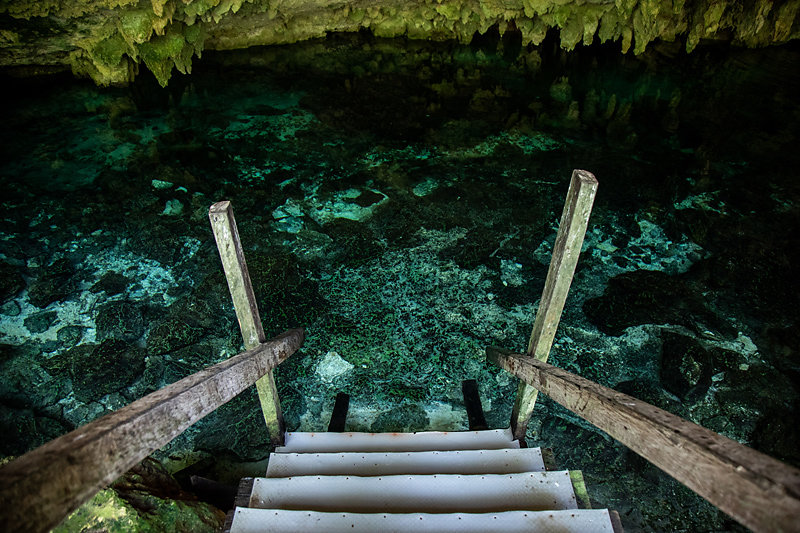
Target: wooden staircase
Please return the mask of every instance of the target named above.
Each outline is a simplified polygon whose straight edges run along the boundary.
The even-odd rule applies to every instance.
[[[577,498],[570,471],[547,471],[540,448],[523,448],[507,429],[460,432],[382,433],[287,433],[285,445],[271,454],[265,478],[245,478],[241,484],[235,510],[230,514],[226,532],[237,533],[306,531],[347,532],[435,531],[439,532],[496,531],[620,532],[619,519],[613,511],[584,509],[587,498]]]
[[[163,388],[48,443],[0,467],[0,531],[47,532],[104,487],[197,422],[254,384],[274,449],[265,478],[244,480],[226,528],[230,532],[315,531],[471,531],[620,532],[619,517],[612,511],[591,509],[580,472],[554,471],[539,449],[527,449],[522,441],[539,391],[616,439],[752,530],[765,533],[800,532],[800,470],[649,404],[546,363],[581,247],[598,182],[590,172],[574,170],[554,245],[552,259],[526,353],[487,347],[487,359],[521,380],[508,430],[487,429],[474,380],[462,383],[470,431],[378,434],[343,433],[349,398],[339,394],[327,433],[286,433],[272,370],[303,346],[304,330],[294,328],[268,341],[264,333],[230,202],[215,203],[208,211],[244,341],[245,351]]]

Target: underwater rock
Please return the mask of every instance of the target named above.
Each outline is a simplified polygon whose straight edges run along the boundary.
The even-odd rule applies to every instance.
[[[449,247],[442,250],[440,255],[441,259],[450,259],[454,261],[461,267],[467,269],[474,269],[481,265],[487,265],[494,269],[500,267],[500,259],[495,256],[505,235],[490,228],[479,227],[472,230],[461,240]]]
[[[21,307],[17,302],[13,301],[8,301],[0,306],[0,314],[5,316],[12,317],[19,316],[21,313]]]
[[[797,445],[800,440],[800,426],[793,420],[786,417],[784,410],[777,409],[766,411],[753,432],[753,446],[760,451],[797,467],[800,466],[800,449]],[[794,413],[800,411],[800,406],[796,405],[790,411]]]
[[[332,383],[335,379],[352,371],[354,367],[354,365],[346,361],[337,353],[333,351],[329,351],[317,365],[315,372],[323,382]]]
[[[79,400],[86,403],[99,399],[108,394],[119,391],[131,383],[142,374],[144,367],[144,351],[124,341],[116,339],[108,339],[97,345],[92,346],[82,345],[71,349],[60,357],[62,363],[69,371],[73,386],[75,397]]]
[[[36,345],[29,346],[8,348],[8,358],[0,364],[0,372],[4,378],[0,382],[0,400],[17,407],[21,406],[38,410],[51,406],[69,394],[69,382],[59,378],[58,374],[51,370],[48,360],[42,358]]]
[[[182,298],[169,307],[165,317],[157,322],[148,333],[146,342],[147,350],[150,355],[157,355],[168,354],[195,345],[201,341],[212,327],[220,328],[220,316],[233,316],[223,306],[228,305],[229,297],[225,288],[225,279],[217,273],[204,280],[198,288],[189,296]],[[228,319],[222,323],[231,323]]]
[[[31,333],[36,334],[43,333],[49,329],[57,318],[57,313],[53,310],[48,312],[41,312],[35,313],[25,318],[24,323],[25,326]]]
[[[216,362],[214,358],[216,354],[215,350],[209,345],[204,343],[198,343],[172,351],[164,356],[163,367],[163,372],[158,383],[170,384],[180,380],[207,367]],[[144,377],[152,377],[152,373]]]
[[[177,199],[172,199],[167,201],[164,209],[161,214],[165,216],[178,217],[183,213],[183,205],[181,201]]]
[[[90,531],[102,531],[111,533],[135,531],[145,533],[155,533],[164,531],[183,532],[213,533],[221,530],[225,517],[224,512],[207,503],[198,501],[196,496],[181,489],[178,483],[161,464],[152,458],[147,458],[129,471],[74,512],[52,531],[59,533],[68,533]]]
[[[66,326],[57,330],[56,335],[58,344],[64,348],[69,349],[75,346],[83,337],[86,328],[79,326]]]
[[[144,321],[140,309],[132,303],[125,301],[113,302],[102,305],[98,310],[95,321],[96,327],[96,336],[99,341],[110,339],[116,339],[132,343],[138,340],[144,332]]]
[[[406,404],[381,413],[375,420],[370,427],[370,431],[375,432],[407,432],[422,431],[428,429],[430,422],[426,412],[419,404]]]
[[[21,275],[16,267],[4,261],[0,261],[0,304],[4,303],[18,294],[25,286],[25,282]]]
[[[90,289],[91,292],[105,292],[107,296],[112,296],[123,293],[129,285],[130,281],[127,277],[115,271],[111,271],[105,273]]]
[[[663,387],[680,398],[690,401],[704,396],[711,385],[712,367],[712,357],[708,351],[694,339],[679,334],[668,332],[662,332],[663,342],[660,360],[660,377]]]
[[[259,308],[265,310],[261,315],[263,327],[268,339],[288,329],[295,327],[311,327],[316,319],[327,311],[329,305],[321,295],[316,282],[301,274],[299,265],[293,256],[285,254],[269,256],[258,253],[254,253],[247,256],[247,262]]]
[[[336,246],[335,257],[341,262],[355,265],[362,264],[379,256],[383,249],[368,226],[352,220],[341,218],[336,218],[324,226],[324,233],[332,239]]]
[[[269,454],[269,439],[264,421],[255,387],[250,388],[209,415],[197,425],[198,434],[196,440],[196,448],[211,453],[233,453],[242,460],[261,460]]]
[[[201,339],[204,333],[203,329],[199,327],[191,325],[177,316],[170,316],[152,328],[147,337],[147,350],[150,355],[159,355],[169,353],[181,348],[184,348],[193,344]]]
[[[66,433],[70,429],[65,425],[56,419],[30,409],[13,407],[0,403],[0,433],[3,437],[0,441],[0,456],[4,457],[21,455],[26,452]]]
[[[30,283],[28,290],[28,296],[31,303],[37,307],[44,308],[54,302],[66,300],[74,291],[76,287],[71,278],[75,272],[73,267],[68,259],[63,258],[54,262],[48,266],[40,269],[39,273],[35,280]]]
[[[724,335],[735,335],[735,331],[708,309],[701,296],[681,277],[672,276],[660,271],[638,270],[624,273],[611,279],[603,296],[586,300],[583,306],[584,313],[604,333],[614,336],[621,336],[627,327],[643,324],[663,324],[682,325],[702,334],[713,330]]]

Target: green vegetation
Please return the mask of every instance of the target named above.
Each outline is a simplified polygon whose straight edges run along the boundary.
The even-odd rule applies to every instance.
[[[702,0],[688,4],[683,0],[604,0],[599,2],[540,0],[418,0],[397,5],[370,3],[366,7],[346,5],[334,8],[311,1],[275,2],[264,0],[88,0],[73,2],[0,0],[0,12],[9,14],[10,27],[0,29],[4,36],[15,36],[0,41],[0,47],[13,51],[13,64],[62,64],[71,67],[75,75],[91,77],[99,85],[124,84],[132,80],[142,62],[166,86],[174,68],[183,74],[191,71],[191,60],[205,49],[238,49],[261,45],[284,44],[325,36],[328,32],[351,32],[367,29],[379,37],[406,37],[417,39],[470,41],[474,35],[496,26],[500,33],[520,32],[523,45],[539,45],[550,28],[559,29],[562,48],[571,50],[581,43],[619,41],[622,52],[642,53],[651,41],[683,39],[689,52],[704,39],[725,39],[742,46],[756,47],[785,42],[799,36],[794,23],[800,8],[800,0],[790,0],[775,8],[771,0],[758,0],[745,4],[732,0]]]

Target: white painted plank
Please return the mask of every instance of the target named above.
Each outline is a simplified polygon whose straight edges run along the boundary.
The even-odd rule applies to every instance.
[[[267,477],[282,477],[316,475],[334,476],[338,475],[371,476],[401,474],[498,474],[545,471],[541,450],[537,448],[521,449],[471,450],[384,453],[380,452],[350,453],[290,453],[272,454],[268,463]]]
[[[529,510],[533,511],[578,508],[568,471],[512,474],[461,475],[397,475],[373,477],[341,476],[302,476],[286,478],[259,478],[255,480],[249,507],[332,512],[393,512],[397,513],[412,512],[496,512],[512,510]]]
[[[320,453],[343,452],[392,452],[415,451],[445,451],[449,450],[519,448],[519,443],[511,439],[511,430],[507,429],[480,431],[398,433],[335,433],[321,432],[317,433],[291,432],[286,434],[285,446],[275,449],[279,453]]]
[[[485,533],[489,531],[502,531],[506,533],[527,533],[534,531],[541,533],[612,533],[613,529],[607,510],[577,510],[533,512],[525,511],[479,514],[470,513],[444,514],[383,514],[325,513],[309,511],[291,511],[276,509],[255,509],[241,508],[236,510],[231,533],[285,533],[303,531],[324,531],[328,533],[358,532],[363,533],[395,533],[413,531],[429,531],[441,533]]]

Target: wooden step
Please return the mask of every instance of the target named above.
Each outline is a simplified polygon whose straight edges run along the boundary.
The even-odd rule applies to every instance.
[[[332,476],[372,476],[406,474],[500,474],[545,471],[541,450],[537,448],[517,449],[437,451],[417,452],[315,453],[275,453],[270,456],[266,477],[281,477],[317,475]]]
[[[394,452],[427,451],[470,450],[488,449],[519,448],[519,442],[512,439],[510,429],[495,430],[452,432],[383,433],[333,433],[321,432],[317,433],[297,432],[286,433],[285,446],[276,448],[276,453],[322,453],[345,452]]]
[[[329,512],[380,513],[430,512],[437,513],[466,512],[499,512],[513,510],[532,511],[578,509],[568,471],[558,472],[536,472],[512,474],[461,475],[394,475],[374,477],[342,476],[301,476],[285,478],[255,478],[249,507]]]
[[[300,531],[323,531],[327,533],[359,532],[366,533],[388,533],[414,531],[428,531],[444,533],[485,533],[489,531],[501,531],[505,533],[528,533],[532,531],[554,533],[614,533],[608,510],[514,511],[498,513],[470,513],[436,514],[417,513],[407,514],[374,513],[370,514],[342,513],[326,513],[311,511],[296,511],[277,509],[256,509],[240,508],[235,511],[231,533],[294,533]]]

